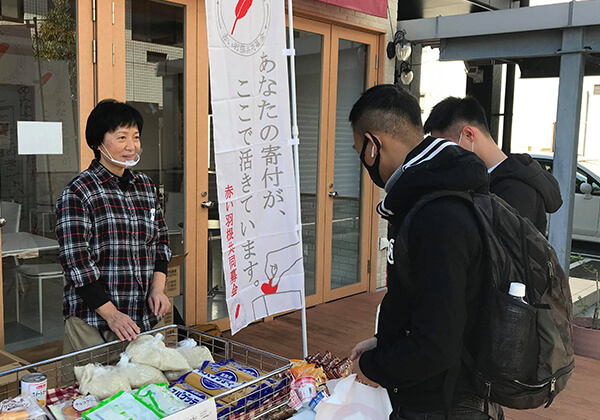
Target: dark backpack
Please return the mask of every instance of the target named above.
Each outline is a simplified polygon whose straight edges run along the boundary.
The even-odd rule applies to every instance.
[[[409,227],[415,214],[426,204],[437,198],[451,196],[460,198],[472,203],[481,229],[485,253],[490,256],[489,270],[485,280],[485,293],[481,326],[476,334],[480,337],[481,346],[475,355],[471,355],[464,345],[460,358],[472,374],[477,393],[488,401],[516,409],[527,409],[550,405],[556,395],[564,389],[574,367],[572,328],[572,303],[569,281],[558,261],[555,251],[547,240],[528,219],[522,217],[511,206],[495,195],[443,190],[426,195],[415,204],[404,220],[398,232],[394,251],[399,261],[406,261],[406,247]],[[460,365],[457,360],[457,366],[449,371],[444,386],[444,400],[447,407],[452,399],[455,381]],[[526,305],[507,294],[511,281],[526,284]],[[412,285],[406,285],[410,292]],[[404,251],[402,256],[396,253]]]

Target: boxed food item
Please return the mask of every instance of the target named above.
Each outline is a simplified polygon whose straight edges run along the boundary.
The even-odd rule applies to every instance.
[[[172,297],[180,295],[180,267],[183,262],[188,254],[185,254],[173,256],[168,266],[164,293],[169,297]]]

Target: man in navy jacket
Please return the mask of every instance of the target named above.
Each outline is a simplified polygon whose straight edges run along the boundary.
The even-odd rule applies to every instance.
[[[431,137],[423,138],[420,108],[415,98],[395,85],[378,85],[366,91],[353,107],[350,116],[354,137],[354,146],[374,183],[388,193],[377,208],[380,215],[389,222],[388,277],[388,290],[382,302],[377,335],[356,345],[352,352],[353,370],[363,382],[379,384],[387,389],[394,409],[391,419],[444,419],[447,413],[450,419],[503,419],[502,409],[493,403],[486,412],[484,400],[475,394],[467,368],[460,362],[463,344],[475,355],[477,350],[477,324],[480,317],[484,278],[487,262],[474,210],[467,201],[447,196],[428,202],[412,219],[405,244],[398,244],[397,232],[408,212],[424,195],[437,190],[473,191],[486,192],[488,185],[487,167],[481,159],[450,141]],[[454,390],[449,401],[444,401],[450,371],[456,374],[450,385]]]

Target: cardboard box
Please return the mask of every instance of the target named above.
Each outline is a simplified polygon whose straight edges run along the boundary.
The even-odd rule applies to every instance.
[[[23,359],[19,357],[0,349],[0,373],[4,372],[24,366],[31,364]],[[26,374],[30,372],[26,371],[21,371],[21,372],[8,375],[0,376],[0,385],[9,385],[17,382]],[[16,386],[20,387],[20,383]]]
[[[173,256],[168,266],[167,273],[165,288],[165,293],[168,297],[172,297],[180,295],[180,267],[184,260],[188,254],[187,253],[182,255]]]

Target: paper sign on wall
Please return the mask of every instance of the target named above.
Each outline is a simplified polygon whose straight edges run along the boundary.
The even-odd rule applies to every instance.
[[[63,149],[62,122],[17,121],[18,155],[63,155]]]

